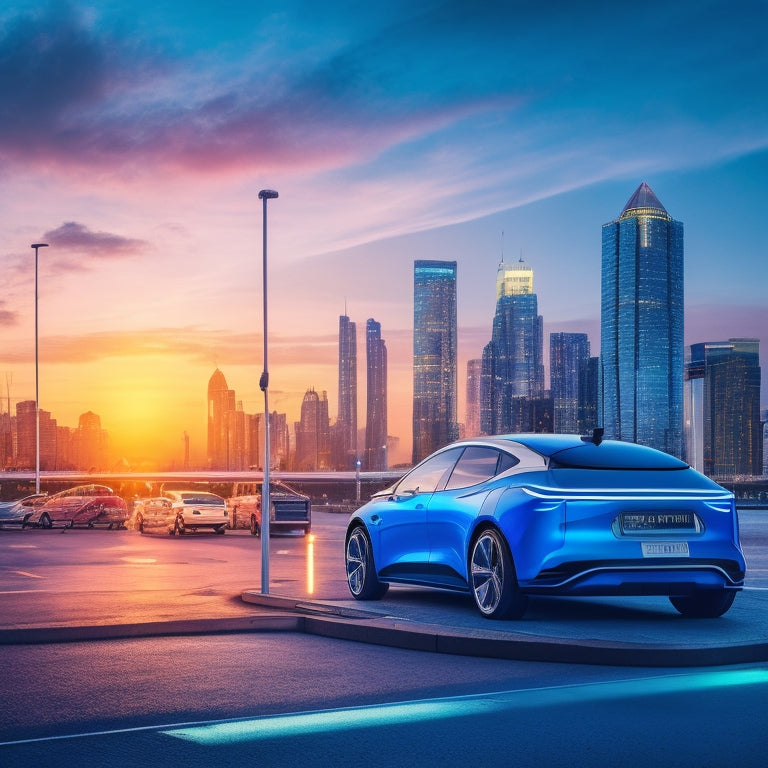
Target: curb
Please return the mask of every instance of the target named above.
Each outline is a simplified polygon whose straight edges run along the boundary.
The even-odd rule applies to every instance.
[[[400,620],[374,613],[323,603],[308,602],[286,597],[245,591],[241,596],[245,602],[295,611],[305,615],[302,631],[309,634],[412,650],[510,660],[636,667],[678,667],[717,666],[768,661],[768,641],[755,643],[682,645],[637,643],[593,640],[572,640],[493,630],[466,630]]]
[[[302,616],[281,614],[249,616],[219,619],[196,619],[163,621],[129,624],[85,625],[73,626],[0,629],[0,646],[5,645],[40,644],[154,637],[251,632],[301,632],[304,620]]]

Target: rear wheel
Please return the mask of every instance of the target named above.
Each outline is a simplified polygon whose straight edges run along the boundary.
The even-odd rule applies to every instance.
[[[721,589],[706,590],[702,589],[690,595],[682,596],[670,596],[670,601],[679,613],[685,617],[698,618],[716,618],[727,612],[735,599],[736,591]]]
[[[180,516],[176,518],[173,531],[174,534],[178,534],[179,536],[184,535],[186,530],[183,518]]]
[[[470,566],[470,584],[475,604],[483,615],[491,619],[519,618],[524,614],[527,603],[527,597],[519,591],[513,561],[507,542],[496,528],[486,528],[478,535],[471,549]]]
[[[261,528],[259,523],[257,520],[255,515],[251,515],[250,520],[250,531],[252,535],[256,536],[260,536],[261,532]]]
[[[140,533],[144,533],[144,523],[142,515],[138,515],[136,523],[136,527],[137,529]]]
[[[359,600],[373,600],[380,599],[388,590],[388,584],[380,582],[376,574],[372,550],[369,538],[362,525],[357,525],[350,533],[346,547],[346,568],[348,585],[353,597]]]

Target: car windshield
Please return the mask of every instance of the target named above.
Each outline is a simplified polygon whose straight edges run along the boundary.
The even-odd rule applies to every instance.
[[[638,444],[615,441],[610,441],[596,445],[591,442],[585,442],[581,445],[556,452],[550,457],[550,468],[608,469],[629,470],[679,470],[689,468],[686,463],[668,454]]]

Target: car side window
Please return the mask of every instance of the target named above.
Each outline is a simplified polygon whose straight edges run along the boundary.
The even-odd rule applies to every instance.
[[[515,464],[514,458],[495,449],[481,446],[468,446],[464,451],[452,473],[446,486],[446,490],[468,487],[489,479],[499,473],[500,460],[513,460],[505,469]]]
[[[497,469],[496,474],[500,474],[520,463],[520,458],[505,452],[500,452],[499,463]]]
[[[395,495],[408,495],[426,493],[431,493],[436,489],[447,474],[453,467],[463,448],[457,447],[442,452],[426,460],[416,467],[399,482],[395,489]]]

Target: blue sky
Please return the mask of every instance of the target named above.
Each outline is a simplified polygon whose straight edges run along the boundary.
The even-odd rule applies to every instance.
[[[765,368],[768,318],[764,188],[768,181],[767,2],[644,3],[394,2],[369,7],[355,2],[7,2],[0,12],[0,255],[6,286],[0,297],[0,371],[12,376],[12,401],[34,396],[32,280],[29,243],[48,241],[40,267],[41,406],[69,426],[88,408],[100,414],[117,450],[138,453],[139,428],[150,429],[163,415],[165,451],[176,452],[181,431],[192,434],[192,451],[204,451],[204,386],[217,365],[250,413],[260,410],[258,375],[261,369],[261,187],[280,191],[269,208],[271,405],[295,419],[305,389],[328,390],[331,415],[336,416],[337,317],[345,310],[358,325],[359,358],[364,361],[363,329],[368,316],[381,322],[390,362],[390,429],[409,449],[413,259],[457,259],[459,280],[460,369],[490,338],[497,262],[524,257],[532,266],[546,331],[585,331],[599,353],[600,226],[616,217],[638,185],[646,180],[673,217],[685,223],[687,343],[741,336],[760,337]]]

